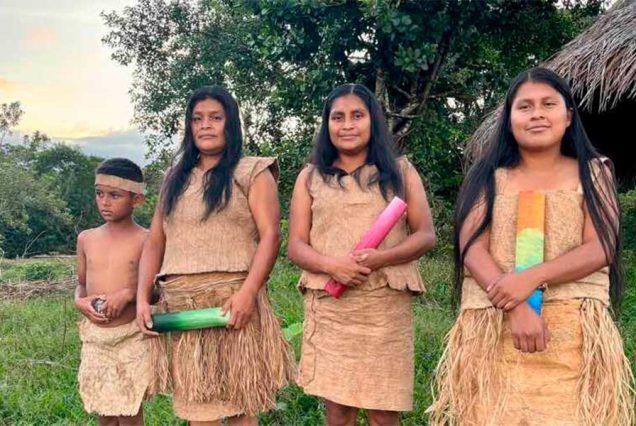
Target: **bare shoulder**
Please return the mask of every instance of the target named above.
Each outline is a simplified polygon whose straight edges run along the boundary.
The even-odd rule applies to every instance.
[[[81,231],[78,235],[77,240],[79,244],[86,244],[98,238],[98,235],[101,227],[95,227],[97,228],[92,228]]]
[[[295,184],[294,186],[293,195],[298,196],[302,194],[306,194],[310,196],[313,196],[312,188],[314,180],[314,173],[317,173],[317,169],[314,165],[308,164],[300,171],[296,178]]]
[[[148,237],[150,233],[150,231],[142,226],[138,225],[136,225],[135,233],[134,235],[137,242],[143,245],[143,244]]]
[[[297,177],[297,181],[302,182],[306,182],[313,167],[314,166],[308,165],[301,170]]]
[[[135,224],[136,228],[135,229],[136,235],[143,236],[144,236],[148,235],[149,231],[150,230],[138,224]]]

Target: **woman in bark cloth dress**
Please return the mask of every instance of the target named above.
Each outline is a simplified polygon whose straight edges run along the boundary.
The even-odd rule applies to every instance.
[[[434,246],[435,237],[424,186],[414,167],[403,157],[395,159],[391,149],[391,140],[381,108],[371,92],[362,85],[348,84],[336,88],[327,98],[311,162],[298,176],[292,199],[288,250],[290,259],[304,270],[299,281],[305,303],[300,383],[306,393],[324,398],[326,406],[326,420],[328,425],[354,425],[359,408],[366,409],[371,424],[395,425],[399,423],[399,412],[412,410],[414,371],[412,308],[412,296],[424,292],[424,287],[417,265],[417,259]],[[380,247],[351,252],[358,241],[372,225],[394,195],[400,196],[408,204],[406,218],[402,217]],[[339,299],[330,296],[324,289],[331,278],[350,287]]]
[[[266,282],[277,256],[279,245],[279,211],[276,185],[277,165],[274,158],[242,157],[242,137],[238,107],[231,95],[221,87],[203,87],[193,93],[187,105],[184,136],[176,163],[167,173],[149,235],[142,254],[140,266],[137,319],[142,330],[152,335],[149,299],[154,282],[160,289],[159,310],[171,312],[220,306],[231,313],[230,327],[187,331],[155,338],[152,342],[153,355],[159,372],[156,385],[161,392],[172,391],[176,416],[192,421],[220,423],[220,418],[229,417],[231,424],[257,424],[255,414],[275,408],[276,392],[293,378],[293,356],[284,339],[267,297]]]
[[[536,68],[521,73],[509,89],[495,135],[485,153],[469,171],[460,192],[456,214],[456,296],[461,296],[460,315],[448,336],[447,345],[437,371],[437,396],[429,411],[432,424],[493,425],[632,425],[634,418],[633,376],[623,349],[623,342],[610,313],[610,303],[619,304],[622,295],[624,279],[620,262],[620,211],[610,162],[597,153],[587,138],[567,83],[552,71]],[[541,259],[532,266],[519,269],[521,231],[533,208],[544,216],[542,242],[536,254]],[[543,307],[540,315],[525,301],[542,288]],[[543,200],[540,207],[524,204],[529,190]]]

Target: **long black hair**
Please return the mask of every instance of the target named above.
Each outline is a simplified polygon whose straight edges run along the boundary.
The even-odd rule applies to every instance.
[[[601,241],[610,270],[610,294],[613,306],[618,309],[624,290],[624,272],[620,258],[621,247],[620,208],[612,169],[610,177],[602,170],[592,176],[590,165],[592,160],[598,161],[600,166],[602,158],[590,142],[585,131],[571,91],[566,81],[552,71],[544,68],[533,68],[523,72],[518,75],[507,92],[505,104],[496,124],[496,128],[484,152],[471,167],[460,190],[456,206],[454,242],[455,254],[455,272],[454,301],[457,306],[461,296],[465,254],[478,237],[491,225],[495,195],[495,170],[500,167],[514,167],[519,165],[521,159],[518,145],[512,133],[510,121],[512,104],[521,85],[527,82],[533,82],[547,84],[561,94],[571,115],[571,124],[566,130],[561,143],[561,153],[578,161],[579,177],[583,190],[584,199],[596,230]],[[471,235],[463,249],[460,248],[460,232],[465,221],[472,209],[481,201],[485,202],[485,215],[475,232]]]
[[[310,161],[317,169],[324,180],[335,177],[338,181],[348,173],[343,170],[332,165],[338,157],[338,152],[329,135],[329,118],[334,101],[340,97],[352,94],[360,98],[364,103],[369,112],[371,125],[370,139],[367,152],[366,164],[376,165],[377,174],[370,177],[369,181],[365,183],[366,187],[378,183],[383,197],[388,200],[390,194],[404,196],[404,187],[403,180],[396,163],[392,137],[389,131],[384,113],[379,103],[371,91],[361,84],[345,84],[334,89],[328,96],[325,102],[322,114],[322,121],[314,145]],[[358,170],[351,175],[361,186]]]
[[[225,114],[225,146],[219,164],[205,172],[203,183],[203,196],[206,206],[206,213],[202,220],[208,217],[211,213],[221,210],[226,207],[231,197],[233,172],[242,156],[242,134],[240,117],[237,102],[227,90],[218,86],[204,86],[194,91],[188,101],[185,117],[185,133],[177,153],[177,160],[166,178],[162,191],[163,203],[162,207],[164,215],[168,217],[173,211],[180,197],[186,189],[190,173],[199,159],[200,152],[195,143],[192,131],[192,118],[193,110],[197,103],[207,99],[217,100],[223,107]]]

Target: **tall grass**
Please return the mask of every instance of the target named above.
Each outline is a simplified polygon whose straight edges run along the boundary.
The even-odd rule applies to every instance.
[[[80,315],[74,310],[71,294],[57,294],[25,301],[15,300],[0,302],[0,425],[39,425],[46,424],[81,425],[94,422],[95,418],[85,413],[78,395],[76,375],[79,362],[79,342],[76,323]],[[448,255],[439,254],[423,260],[421,267],[429,291],[414,302],[415,343],[416,363],[415,408],[413,412],[405,414],[402,419],[404,425],[422,425],[427,423],[424,411],[431,401],[431,378],[441,353],[443,337],[451,326],[454,316],[451,310],[449,292],[452,280],[452,266]],[[261,417],[261,423],[267,425],[318,425],[324,423],[323,404],[315,398],[305,395],[296,386],[289,386],[280,393],[278,409]],[[303,321],[302,299],[296,288],[299,271],[282,259],[274,269],[269,285],[269,292],[275,311],[285,326]],[[628,289],[619,322],[626,344],[628,355],[634,365],[636,356],[636,257],[628,254]],[[162,396],[145,403],[146,424],[154,425],[186,424],[173,417],[170,398]],[[300,347],[300,335],[291,341],[298,356]],[[365,424],[361,413],[358,424]]]

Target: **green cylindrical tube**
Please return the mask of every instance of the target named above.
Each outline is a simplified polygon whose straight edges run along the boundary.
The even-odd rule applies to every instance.
[[[201,309],[154,315],[152,317],[153,324],[152,331],[160,332],[183,331],[215,327],[222,327],[227,325],[230,319],[229,313],[223,316],[220,307]]]

